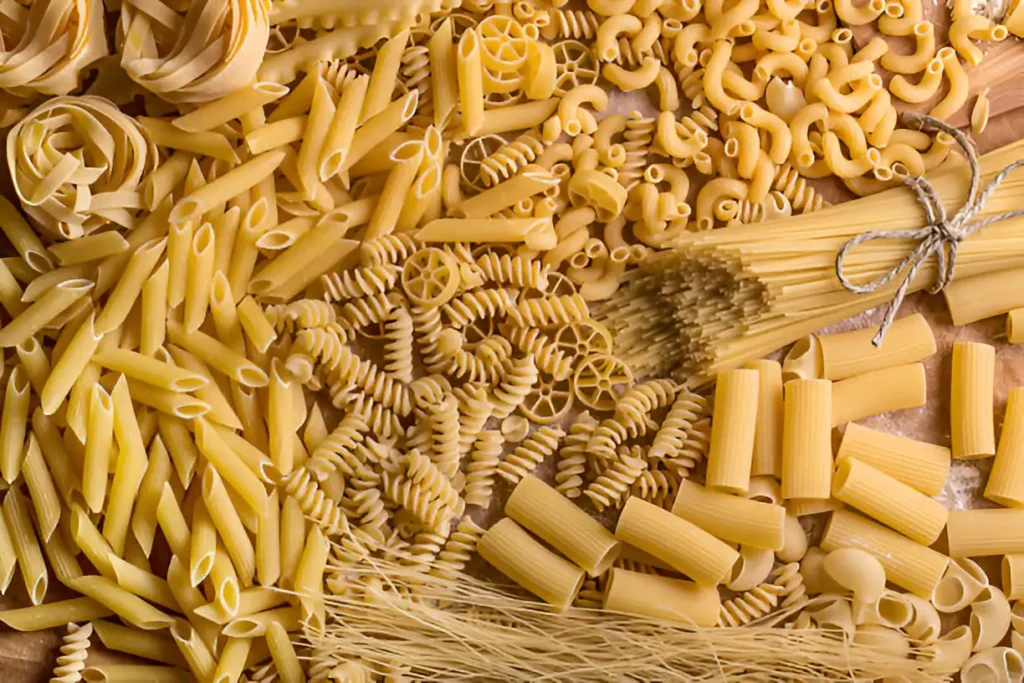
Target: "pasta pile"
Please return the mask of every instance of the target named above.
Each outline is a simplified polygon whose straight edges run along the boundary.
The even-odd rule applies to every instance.
[[[27,604],[0,613],[0,622],[20,631],[67,627],[56,680],[341,681],[565,678],[941,678],[960,670],[967,681],[1021,665],[1016,649],[1001,647],[1020,597],[1016,537],[982,515],[947,512],[931,499],[947,479],[949,450],[849,426],[834,464],[830,428],[924,401],[922,361],[936,349],[922,320],[900,320],[879,357],[863,338],[807,340],[808,353],[783,367],[754,359],[886,295],[846,303],[822,272],[843,240],[863,227],[863,203],[826,208],[806,179],[835,175],[860,194],[935,168],[944,197],[957,198],[961,171],[943,166],[952,141],[897,127],[891,95],[911,100],[942,92],[933,115],[951,116],[967,99],[960,57],[975,59],[973,39],[1006,37],[1000,27],[974,20],[939,51],[917,0],[864,5],[767,1],[589,0],[586,10],[561,3],[301,1],[175,2],[124,0],[114,11],[116,56],[105,58],[86,95],[35,88],[59,96],[7,117],[7,161],[20,208],[0,199],[0,227],[16,254],[0,260],[0,478],[0,593],[20,574]],[[954,456],[991,457],[991,352],[969,346],[954,352]],[[81,1],[17,44],[68,76],[93,60]],[[961,247],[959,269],[966,276],[1019,265],[1013,223],[1002,223]],[[993,474],[992,500],[1016,505],[1016,431],[1004,430],[1005,452]],[[884,35],[916,35],[915,55],[892,55],[881,38],[855,52],[847,26],[877,21]],[[918,217],[903,193],[868,200],[884,221],[905,225]],[[1005,596],[967,557],[1006,553]],[[899,245],[858,256],[857,271],[870,278],[896,259]],[[146,659],[146,664],[95,664],[90,643]],[[717,382],[713,401],[692,382],[657,378],[675,367]],[[972,626],[941,633],[938,612],[971,608]],[[804,531],[805,516],[832,513],[821,543]],[[627,115],[611,113],[622,92],[652,96]],[[484,563],[519,587],[507,590],[475,578]],[[947,526],[953,559],[927,547]],[[1015,145],[986,159],[988,172],[1019,153]],[[1005,313],[1024,306],[1009,295],[985,303]],[[2,30],[24,10],[10,2],[0,8]],[[79,596],[50,603],[54,579]],[[902,73],[884,88],[874,62]],[[57,3],[36,2],[27,11],[29,24]],[[988,210],[1013,200],[1007,182]],[[963,316],[982,315],[968,291]],[[60,60],[74,30],[75,59]]]

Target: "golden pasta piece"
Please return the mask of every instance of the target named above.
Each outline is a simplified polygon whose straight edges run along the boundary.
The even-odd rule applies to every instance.
[[[958,342],[953,347],[952,364],[951,407],[950,405],[952,454],[954,458],[968,459],[990,457],[996,453],[993,406],[995,352],[992,346],[978,343]]]

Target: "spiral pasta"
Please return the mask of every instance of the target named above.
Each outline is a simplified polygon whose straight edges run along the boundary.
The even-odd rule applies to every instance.
[[[286,365],[297,377],[309,379],[314,366],[328,374],[337,373],[347,376],[355,374],[361,361],[342,340],[342,335],[335,327],[303,329],[297,335]]]
[[[646,460],[630,455],[622,455],[617,459],[593,482],[582,493],[591,500],[599,511],[611,506],[621,506],[630,493],[630,488],[640,477],[647,468]]]
[[[605,460],[614,459],[617,448],[629,438],[635,438],[641,434],[637,429],[646,430],[646,423],[642,421],[637,423],[620,421],[613,418],[603,420],[592,432],[585,451],[593,457]]]
[[[633,484],[631,488],[631,494],[661,507],[670,509],[675,499],[679,484],[679,476],[671,471],[656,469],[646,469]]]
[[[401,461],[405,469],[406,476],[417,485],[423,489],[426,494],[441,501],[445,505],[454,507],[458,504],[459,498],[448,477],[437,463],[427,456],[414,449],[408,452]]]
[[[431,430],[431,459],[441,473],[450,479],[458,473],[461,454],[459,449],[460,441],[460,430],[458,404],[455,396],[449,395],[442,401],[429,407],[428,411]]]
[[[333,305],[325,301],[305,299],[285,304],[269,305],[264,308],[264,313],[277,333],[296,333],[301,330],[311,328],[333,326],[338,337],[343,343],[348,341],[348,329],[337,324],[337,310]]]
[[[391,439],[402,433],[401,420],[394,412],[378,403],[364,394],[360,394],[343,404],[349,415],[356,416],[366,422],[372,432],[384,439]]]
[[[488,252],[476,260],[476,264],[486,280],[503,285],[524,289],[528,288],[543,291],[547,290],[550,267],[542,262],[528,259],[521,256],[500,255],[493,252]]]
[[[429,573],[435,565],[438,556],[446,543],[448,535],[446,531],[429,529],[417,532],[413,537],[413,543],[399,555],[400,563],[422,573]]]
[[[544,38],[553,39],[558,38],[585,39],[589,40],[595,37],[601,22],[599,17],[594,12],[587,10],[564,10],[558,9],[551,12],[551,23],[541,31]]]
[[[547,327],[567,325],[584,321],[590,318],[589,307],[581,294],[573,294],[564,296],[552,296],[540,298],[520,300],[515,306],[507,311],[510,320],[520,327]]]
[[[411,90],[416,90],[419,96],[416,116],[420,117],[425,122],[433,122],[433,102],[432,97],[430,61],[428,47],[420,45],[414,45],[407,48],[402,55],[400,71],[404,84]]]
[[[557,490],[570,499],[579,497],[582,493],[583,477],[585,470],[587,445],[598,424],[597,420],[592,417],[588,411],[583,411],[570,427],[568,435],[565,437],[563,447],[557,452],[555,480]]]
[[[315,480],[310,469],[306,467],[300,467],[282,478],[279,485],[283,493],[296,499],[303,513],[321,527],[327,535],[332,536],[345,533],[348,529],[348,521],[342,510],[328,497]]]
[[[330,467],[350,477],[366,468],[366,464],[356,456],[356,448],[363,442],[370,430],[370,426],[361,416],[350,414],[345,416],[337,426],[317,447],[313,452],[308,466],[313,467],[315,463],[324,462]]]
[[[492,496],[494,479],[497,473],[504,439],[500,432],[496,430],[481,431],[470,451],[470,463],[465,467],[466,475],[466,482],[464,494],[466,504],[486,508],[489,504]]]
[[[508,327],[503,330],[507,335],[510,341],[524,353],[533,354],[539,370],[552,376],[557,380],[567,379],[572,372],[574,358],[566,355],[564,351],[558,348],[543,331],[535,328],[517,327]]]
[[[329,387],[332,399],[336,403],[355,388],[368,396],[381,405],[394,411],[398,416],[403,417],[412,412],[412,402],[410,390],[399,381],[387,374],[370,361],[361,361],[357,359],[352,364],[341,364],[332,372]]]
[[[409,386],[413,396],[417,417],[423,417],[427,415],[427,411],[430,407],[439,403],[452,391],[451,383],[444,377],[436,374],[422,377],[412,381]]]
[[[456,512],[441,500],[434,497],[423,487],[403,475],[391,475],[385,471],[384,478],[384,487],[385,495],[395,503],[406,510],[421,524],[432,530],[436,531],[446,526]]]
[[[363,267],[370,267],[386,265],[396,265],[402,263],[413,253],[421,248],[422,244],[406,233],[391,233],[363,242],[360,247],[360,257]]]
[[[499,148],[481,160],[479,172],[481,181],[485,187],[490,187],[510,178],[518,173],[527,165],[537,160],[544,152],[547,146],[541,138],[540,130],[533,129],[522,134],[511,142]]]
[[[442,578],[454,579],[461,572],[476,550],[477,543],[485,530],[466,515],[458,524],[449,537],[438,556],[431,573]]]
[[[684,389],[678,394],[655,436],[648,455],[653,460],[673,458],[679,453],[688,436],[692,432],[694,423],[710,414],[708,403],[704,397]]]
[[[491,401],[494,407],[493,416],[499,419],[503,419],[507,417],[517,408],[525,402],[526,398],[538,380],[538,371],[533,356],[529,354],[523,358],[509,360],[505,365],[505,372],[500,383],[494,390],[491,396]]]
[[[341,505],[352,519],[358,519],[360,528],[372,537],[382,541],[387,530],[390,514],[384,503],[383,495],[376,482],[355,477],[349,480]]]
[[[402,270],[393,264],[383,264],[375,266],[369,266],[324,274],[321,279],[327,301],[334,302],[342,301],[386,293],[395,287]]]
[[[134,81],[167,101],[179,103],[198,103],[216,100],[255,81],[270,34],[269,4],[266,0],[232,3],[202,0],[186,4],[186,14],[182,16],[176,12],[161,21],[170,21],[174,28],[157,21],[133,3],[122,4],[116,42],[121,56],[121,65]],[[200,40],[182,41],[179,34],[186,27],[193,29],[191,35]],[[150,35],[150,40],[139,40],[135,36]]]
[[[136,198],[141,181],[155,169],[159,159],[157,148],[144,128],[133,118],[124,114],[111,102],[96,96],[54,97],[36,108],[10,130],[7,137],[7,161],[14,187],[24,210],[50,238],[71,239],[79,238],[111,223],[130,229],[135,226],[138,209]],[[53,154],[38,154],[41,149],[51,149]]]
[[[414,344],[412,319],[408,311],[403,307],[397,307],[391,314],[385,324],[385,342],[384,349],[385,371],[389,373],[399,381],[408,383],[413,381],[413,348]]]
[[[441,309],[436,307],[414,307],[411,311],[414,329],[414,336],[427,372],[432,373],[439,373],[445,368],[450,360],[439,346],[439,341],[443,326]]]
[[[90,638],[93,632],[93,627],[91,622],[81,626],[73,623],[69,623],[60,648],[60,654],[57,658],[51,683],[76,683],[81,680],[90,645]]]
[[[366,296],[349,301],[343,305],[340,311],[340,318],[353,327],[362,328],[370,325],[384,322],[394,309],[402,304],[402,298],[395,293],[389,293]]]
[[[737,627],[744,626],[755,620],[768,615],[778,607],[783,588],[768,582],[740,594],[733,598],[722,603],[718,625],[725,627]]]
[[[510,454],[498,465],[498,474],[511,484],[517,484],[525,475],[534,471],[543,461],[547,457],[557,451],[560,440],[565,436],[565,432],[560,427],[544,426],[531,434]]]
[[[787,163],[780,166],[776,169],[774,181],[772,186],[774,190],[781,192],[790,202],[793,211],[804,213],[821,210],[829,205],[817,191],[808,185],[806,181],[792,165]]]
[[[465,293],[445,304],[441,309],[443,316],[447,318],[453,328],[461,328],[474,321],[506,314],[514,310],[518,297],[518,291],[501,288],[476,290]]]
[[[639,423],[644,421],[645,417],[657,410],[670,404],[674,400],[676,389],[675,383],[670,380],[659,379],[641,383],[627,389],[615,407],[615,417],[623,422],[632,423]]]

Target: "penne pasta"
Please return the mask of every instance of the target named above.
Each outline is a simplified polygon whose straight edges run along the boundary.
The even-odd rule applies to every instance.
[[[92,621],[94,631],[106,649],[127,654],[179,668],[186,666],[185,662],[171,637],[148,631],[141,631],[103,620]]]
[[[145,447],[127,383],[122,375],[111,392],[113,408],[114,432],[120,456],[115,469],[102,528],[103,535],[110,544],[115,554],[123,557],[131,513],[147,464]]]
[[[118,585],[127,592],[160,606],[170,611],[176,612],[180,610],[175,598],[165,580],[116,556],[111,554],[109,560]]]
[[[212,585],[215,603],[224,613],[232,617],[237,615],[239,607],[239,584],[238,577],[224,546],[218,540],[210,570],[209,579]]]
[[[267,374],[244,356],[237,353],[221,342],[201,332],[187,332],[180,323],[169,319],[167,329],[170,341],[191,353],[232,380],[248,386],[259,387],[268,385]]]
[[[194,392],[208,384],[208,380],[199,374],[180,368],[142,354],[122,349],[104,349],[93,356],[93,362],[114,372],[121,373],[130,378],[139,380],[158,388],[174,392],[187,393]]]
[[[110,616],[114,613],[104,605],[89,597],[80,597],[67,600],[48,603],[25,608],[12,609],[0,611],[0,622],[17,631],[28,632],[42,631],[63,626],[69,623],[86,622]]]
[[[256,561],[257,579],[262,586],[272,586],[276,584],[281,575],[281,527],[280,523],[281,507],[278,493],[275,489],[269,496],[259,520],[256,536]]]
[[[135,595],[125,590],[112,580],[99,576],[83,576],[73,581],[70,586],[79,593],[92,598],[129,623],[143,630],[159,630],[169,627],[174,623],[174,619],[153,607]]]
[[[0,515],[0,595],[5,594],[13,578],[15,571],[18,567],[13,539],[4,516],[1,512]]]
[[[30,385],[23,365],[16,365],[7,378],[2,409],[0,416],[0,473],[8,484],[13,484],[19,476],[21,472],[26,430],[30,403]]]
[[[56,529],[61,517],[61,502],[35,436],[30,434],[25,446],[22,472],[35,513],[36,524],[43,544],[47,543]]]
[[[92,665],[82,669],[82,679],[88,683],[135,683],[139,681],[145,681],[153,683],[189,683],[193,680],[191,674],[180,668],[165,666],[105,663]]]
[[[147,468],[140,484],[136,503],[130,523],[132,534],[147,558],[151,554],[157,527],[157,507],[165,485],[169,482],[172,469],[169,454],[161,438],[157,435],[151,441],[148,456]]]
[[[36,606],[41,604],[48,590],[49,579],[46,567],[37,537],[33,529],[28,504],[23,494],[17,489],[9,489],[5,497],[2,506],[2,512],[14,550],[14,554],[30,600]]]
[[[255,573],[255,551],[237,511],[233,506],[215,466],[211,464],[205,466],[202,481],[202,495],[205,505],[235,567],[240,582],[243,587],[249,587],[252,583]]]

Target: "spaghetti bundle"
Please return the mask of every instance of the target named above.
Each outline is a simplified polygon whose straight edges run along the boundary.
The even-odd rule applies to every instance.
[[[87,234],[111,222],[130,229],[142,205],[137,185],[156,167],[158,160],[157,148],[136,120],[122,113],[112,102],[96,96],[53,98],[34,110],[11,130],[7,138],[7,162],[15,188],[24,209],[47,234],[54,238],[73,239]]]
[[[642,268],[626,275],[630,282],[607,301],[595,306],[595,316],[613,332],[617,351],[639,375],[657,375],[672,371],[679,377],[705,376],[765,355],[819,329],[892,300],[902,280],[902,275],[869,293],[857,294],[847,290],[836,275],[836,256],[850,238],[875,229],[887,231],[917,229],[927,222],[916,196],[905,188],[897,188],[817,212],[786,218],[769,226],[738,226],[682,236],[674,250],[657,254]],[[960,278],[1018,267],[1024,262],[1024,219],[1015,218],[984,227],[958,246],[955,277]],[[858,246],[845,256],[844,273],[854,285],[877,281],[897,267],[918,244],[909,239],[885,239]],[[964,204],[970,184],[970,169],[956,157],[928,176],[944,206],[952,212]],[[998,187],[976,218],[983,219],[1017,208],[1024,185],[1024,178],[1012,175]],[[1016,142],[980,158],[981,182],[986,183],[1011,163],[1024,159],[1024,142]],[[939,274],[936,259],[927,259],[914,274],[908,292],[930,288]]]
[[[124,2],[119,19],[117,41],[123,67],[132,79],[151,92],[170,102],[181,103],[201,103],[218,99],[251,83],[261,63],[269,35],[269,0],[240,0],[236,2],[202,0],[188,3],[185,14],[176,12],[161,3],[142,3]]]

